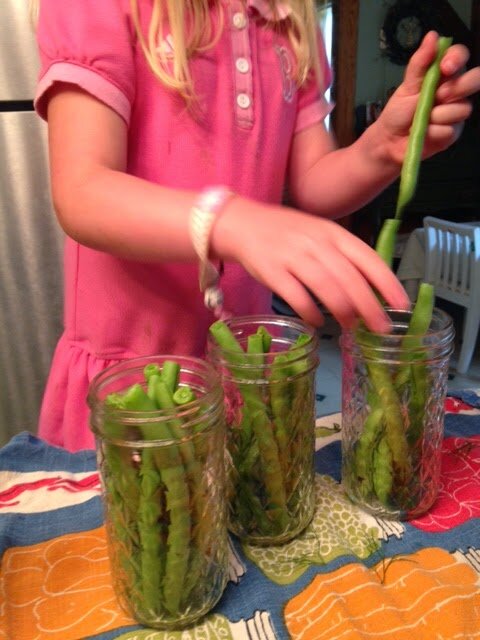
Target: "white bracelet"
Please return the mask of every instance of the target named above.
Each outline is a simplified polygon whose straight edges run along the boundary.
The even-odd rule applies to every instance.
[[[199,286],[204,295],[204,304],[220,316],[223,304],[223,296],[219,286],[220,272],[209,259],[209,251],[210,237],[214,221],[219,212],[234,193],[224,186],[216,186],[205,189],[199,196],[190,213],[189,222],[189,230],[194,248],[200,260],[199,269]]]

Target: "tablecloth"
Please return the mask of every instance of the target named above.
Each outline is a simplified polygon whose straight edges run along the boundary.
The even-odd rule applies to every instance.
[[[357,640],[362,638],[393,640],[443,640],[480,638],[480,394],[467,390],[447,398],[440,495],[429,514],[407,523],[384,520],[370,516],[348,502],[340,486],[341,414],[317,420],[316,484],[317,506],[313,523],[294,541],[279,547],[257,548],[231,541],[230,581],[219,604],[200,624],[181,632],[156,631],[139,626],[118,607],[111,582],[95,454],[92,450],[73,454],[47,444],[28,433],[19,434],[0,450],[0,638],[11,640],[267,640]]]

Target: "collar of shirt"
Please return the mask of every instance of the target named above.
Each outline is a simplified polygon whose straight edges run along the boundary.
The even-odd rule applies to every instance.
[[[247,0],[247,6],[254,8],[262,15],[268,20],[282,20],[288,17],[291,12],[291,8],[288,3],[284,2],[277,2],[276,12],[272,11],[270,4],[267,0]]]

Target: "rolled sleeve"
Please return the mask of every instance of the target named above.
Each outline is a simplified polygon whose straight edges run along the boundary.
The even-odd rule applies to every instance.
[[[41,0],[37,36],[40,59],[40,73],[34,102],[35,108],[41,117],[46,119],[49,91],[57,82],[70,83],[78,86],[117,112],[128,124],[135,93],[135,82],[133,32],[128,9],[128,0],[61,0]]]

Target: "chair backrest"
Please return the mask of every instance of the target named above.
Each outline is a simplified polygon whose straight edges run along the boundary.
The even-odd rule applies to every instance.
[[[456,223],[428,216],[424,218],[425,240],[425,280],[434,285],[436,295],[467,308],[480,299],[480,226],[470,225],[466,223]]]

